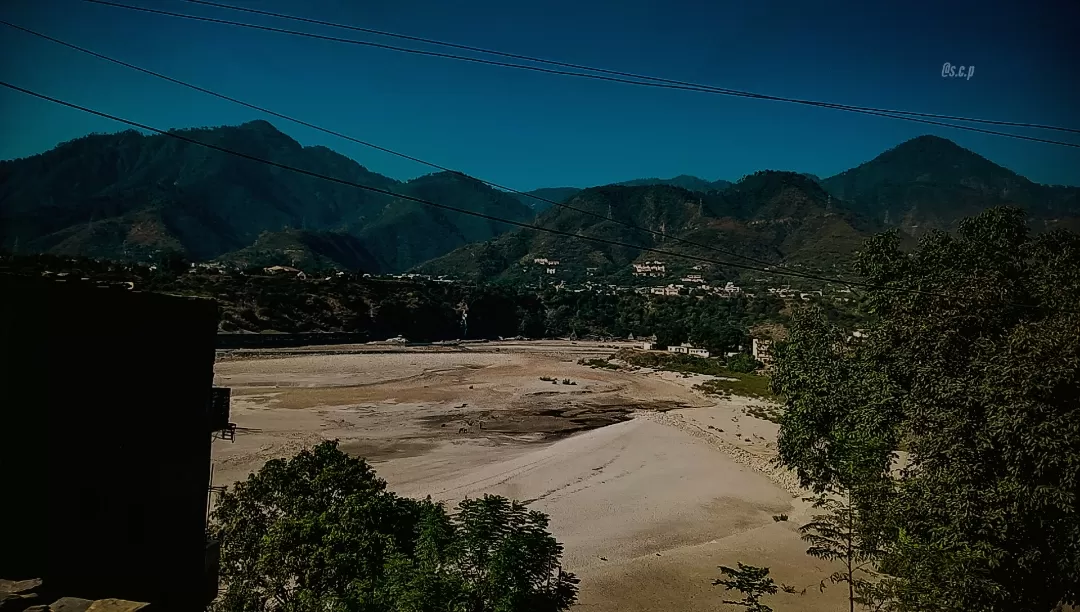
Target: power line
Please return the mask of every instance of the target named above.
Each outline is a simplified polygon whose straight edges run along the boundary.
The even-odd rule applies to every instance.
[[[178,140],[252,161],[320,179],[429,206],[532,230],[575,238],[597,243],[633,249],[718,265],[756,271],[779,276],[795,276],[787,272],[777,272],[748,265],[722,261],[647,247],[534,225],[443,204],[314,172],[197,140],[176,132],[164,130],[62,100],[5,82],[0,80],[0,86],[44,100]],[[812,275],[807,276],[818,280],[863,288],[923,295],[957,301],[956,296],[906,287],[885,287],[857,281],[846,281]],[[1030,308],[1039,308],[1035,305],[1007,302],[1008,305]],[[1080,314],[1076,311],[1060,310],[1070,314]]]
[[[748,93],[738,93],[734,90],[724,90],[704,86],[649,82],[597,74],[590,74],[533,66],[396,46],[373,42],[312,33],[208,17],[179,13],[117,3],[104,0],[83,0],[95,4],[174,17],[246,28],[400,52],[531,71],[665,89],[680,90],[756,99],[774,99],[778,101],[794,102],[796,100]],[[1080,144],[949,123],[873,110],[864,110],[826,102],[801,101],[808,105],[868,115],[877,116],[980,133],[1074,148],[1080,148]]]
[[[849,110],[868,111],[937,119],[943,119],[995,125],[1050,130],[1080,134],[1080,129],[1042,124],[995,120],[910,111],[850,105],[762,94],[741,90],[725,88],[629,72],[607,69],[473,46],[375,29],[226,4],[204,0],[182,0],[189,3],[331,27],[395,38],[473,52],[598,73],[683,86],[704,88],[718,92],[776,101]]]
[[[60,105],[178,140],[252,161],[327,181],[458,213],[532,230],[584,240],[591,242],[643,251],[722,266],[755,271],[778,276],[793,276],[852,286],[904,292],[948,299],[957,299],[953,296],[916,289],[881,287],[858,281],[848,281],[814,275],[802,275],[775,271],[745,264],[717,260],[690,254],[679,253],[566,231],[503,218],[493,215],[469,210],[331,176],[262,158],[191,138],[177,132],[161,129],[39,93],[1,80],[0,86]]]
[[[518,190],[476,177],[403,153],[369,142],[260,106],[135,65],[0,19],[0,23],[29,34],[112,63],[150,75],[221,99],[331,135],[437,169],[449,172],[486,185],[584,214],[599,219],[612,222],[666,239],[736,257],[770,267],[776,263],[742,254],[715,246],[704,244],[640,226],[567,204]]]

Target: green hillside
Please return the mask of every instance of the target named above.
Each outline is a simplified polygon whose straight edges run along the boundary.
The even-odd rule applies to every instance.
[[[823,180],[823,186],[850,209],[890,227],[900,227],[918,236],[932,229],[952,230],[960,219],[974,215],[990,206],[1007,204],[1020,205],[1036,222],[1053,220],[1052,225],[1080,216],[1080,188],[1043,186],[1034,182],[946,139],[934,136],[922,136],[903,143],[859,166]]]
[[[365,244],[352,246],[343,252],[366,251],[380,271],[399,271],[472,241],[488,239],[507,227],[328,181],[230,155],[160,135],[147,136],[131,131],[108,135],[95,134],[71,141],[29,158],[0,162],[0,247],[24,253],[41,252],[144,260],[164,250],[177,251],[194,260],[210,260],[253,245],[263,234],[289,230],[346,234]],[[533,211],[516,200],[458,175],[443,172],[403,183],[378,174],[325,147],[304,147],[263,120],[237,126],[180,130],[186,137],[348,181],[477,211],[493,211],[515,220],[531,219]],[[347,255],[342,266],[357,263]]]
[[[847,211],[833,210],[830,196],[816,183],[795,173],[761,172],[747,177],[723,192],[702,193],[666,185],[597,187],[582,191],[566,203],[579,210],[553,208],[536,217],[536,224],[576,235],[566,236],[528,229],[515,230],[480,244],[469,245],[424,264],[417,269],[434,274],[454,274],[476,279],[540,277],[548,266],[534,263],[537,258],[559,260],[556,279],[582,280],[590,276],[624,280],[631,277],[630,263],[640,260],[667,260],[673,272],[688,271],[694,263],[677,258],[656,255],[638,248],[600,244],[577,239],[577,235],[717,259],[739,261],[708,248],[713,247],[777,263],[791,259],[828,264],[847,257],[868,233],[872,224]],[[690,245],[634,228],[637,227],[696,243]],[[738,273],[721,266],[711,271],[722,275]]]
[[[241,267],[283,265],[309,270],[339,269],[354,272],[376,272],[379,268],[379,264],[359,239],[346,233],[290,230],[275,232],[265,232],[250,246],[228,253],[220,258],[221,262]]]

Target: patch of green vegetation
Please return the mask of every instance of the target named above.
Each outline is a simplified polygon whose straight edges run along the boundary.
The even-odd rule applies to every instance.
[[[694,357],[689,355],[630,349],[621,349],[613,357],[634,366],[691,374],[718,376],[723,378],[706,381],[693,388],[711,395],[725,396],[736,395],[773,401],[779,400],[770,390],[768,377],[731,369],[724,359]],[[758,417],[772,420],[778,416],[769,415]]]
[[[643,351],[632,349],[620,349],[613,357],[634,366],[678,372],[711,375],[730,375],[731,373],[723,360],[711,358],[704,358],[681,354],[652,351]]]
[[[713,379],[694,386],[693,388],[707,394],[725,397],[735,395],[773,401],[779,401],[778,396],[774,395],[769,387],[769,378],[752,374],[745,374],[734,372],[727,372],[720,375],[725,378]],[[778,414],[774,416],[761,410],[760,414],[750,411],[749,415],[775,422],[774,418],[778,418]]]
[[[604,359],[599,359],[595,358],[587,360],[583,358],[578,360],[578,365],[585,365],[595,369],[596,368],[615,370],[620,370],[619,366]]]
[[[746,410],[746,414],[753,417],[769,421],[775,423],[779,423],[782,413],[778,406],[772,405],[751,405]]]

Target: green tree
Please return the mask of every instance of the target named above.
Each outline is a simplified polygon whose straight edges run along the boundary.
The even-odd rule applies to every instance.
[[[793,313],[787,341],[775,347],[777,356],[770,383],[775,394],[785,398],[786,405],[777,442],[779,457],[784,464],[794,469],[802,484],[818,493],[828,490],[851,490],[857,485],[882,479],[886,476],[899,440],[899,403],[885,364],[870,355],[865,344],[852,341],[845,330],[828,322],[821,309],[810,307]]]
[[[469,610],[509,611],[514,610],[564,610],[576,600],[577,580],[572,574],[564,572],[558,562],[563,548],[547,531],[548,519],[542,512],[528,510],[523,504],[500,497],[487,495],[482,498],[462,501],[454,521],[455,543],[443,559],[452,574],[460,577],[464,585]]]
[[[844,494],[834,492],[830,494],[821,494],[814,499],[814,508],[824,510],[823,514],[815,514],[810,522],[800,527],[801,538],[810,545],[806,554],[819,559],[842,563],[843,569],[834,572],[828,577],[833,584],[846,584],[848,588],[849,610],[854,612],[856,603],[864,604],[863,593],[870,591],[874,585],[870,580],[876,573],[871,568],[878,552],[862,538],[857,509]]]
[[[213,515],[212,533],[221,543],[221,578],[226,589],[215,605],[217,610],[233,612],[351,610],[409,612],[444,610],[467,612],[555,611],[567,609],[575,600],[577,578],[558,567],[562,548],[547,531],[547,516],[496,496],[464,501],[452,517],[440,504],[397,497],[363,460],[343,454],[334,442],[325,442],[288,460],[270,460],[261,470],[222,495]]]
[[[755,359],[750,355],[746,353],[739,353],[725,360],[725,367],[734,372],[745,373],[750,373],[755,371],[764,365]]]
[[[748,612],[772,612],[772,608],[760,602],[762,596],[775,593],[779,590],[769,575],[769,568],[750,566],[739,562],[737,570],[723,565],[719,567],[725,578],[718,578],[713,581],[713,586],[720,585],[725,586],[725,590],[736,590],[744,594],[743,600],[723,600],[723,603],[736,605],[746,608]]]
[[[780,458],[817,491],[839,484],[849,489],[864,537],[883,550],[878,568],[889,576],[882,588],[902,610],[1047,612],[1060,604],[1080,604],[1080,366],[1080,236],[1060,230],[1031,236],[1021,210],[997,207],[962,222],[954,235],[936,232],[924,237],[914,252],[902,251],[896,233],[871,238],[857,257],[856,270],[870,286],[863,301],[870,317],[867,338],[853,342],[819,313],[804,312],[795,317],[789,344],[779,353],[774,386],[787,402],[779,440]],[[906,448],[907,467],[893,470],[891,450]]]
[[[721,355],[725,352],[732,351],[738,346],[747,344],[747,335],[726,322],[704,317],[690,330],[689,341],[695,345],[708,350],[715,355]]]

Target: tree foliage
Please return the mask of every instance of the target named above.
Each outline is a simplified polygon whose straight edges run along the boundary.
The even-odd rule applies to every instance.
[[[813,507],[826,512],[812,516],[812,521],[799,528],[802,539],[810,545],[806,552],[812,557],[841,564],[844,569],[833,572],[828,579],[834,584],[846,584],[848,589],[849,611],[854,612],[856,602],[862,605],[867,603],[875,585],[871,580],[876,574],[871,568],[879,553],[862,535],[867,532],[857,522],[861,519],[857,509],[844,494],[835,493],[816,496]]]
[[[742,600],[724,600],[724,603],[736,605],[746,608],[747,612],[772,612],[772,608],[759,600],[765,595],[774,594],[779,590],[769,575],[769,568],[750,566],[739,562],[737,568],[732,568],[725,566],[720,566],[721,572],[726,577],[713,580],[713,586],[722,585],[727,590],[737,590],[745,596]]]
[[[771,385],[775,393],[786,398],[786,407],[778,437],[778,452],[783,463],[794,468],[802,483],[819,493],[835,488],[847,490],[881,477],[887,470],[898,442],[897,420],[899,408],[895,390],[882,363],[869,354],[866,346],[857,341],[841,328],[828,322],[819,309],[804,309],[793,313],[787,342],[777,346],[777,359],[771,376]]]
[[[0,268],[17,273],[34,274],[65,272],[94,280],[135,283],[136,289],[214,298],[222,307],[221,332],[335,332],[356,334],[379,340],[400,335],[414,341],[511,337],[520,335],[533,338],[576,336],[580,338],[640,337],[671,332],[669,341],[675,345],[691,337],[717,353],[748,346],[747,329],[759,323],[780,320],[781,300],[772,297],[727,299],[714,296],[699,299],[620,293],[573,292],[508,283],[479,285],[381,278],[345,273],[308,274],[305,280],[290,274],[267,275],[260,267],[243,270],[194,268],[174,254],[168,259],[177,265],[166,266],[164,257],[155,270],[135,264],[45,255],[12,257],[0,262]],[[462,326],[462,305],[468,306],[468,327]]]
[[[440,504],[397,497],[364,461],[342,453],[334,442],[325,442],[288,460],[270,460],[261,470],[222,495],[213,516],[212,534],[221,541],[221,572],[225,590],[215,605],[217,610],[233,612],[344,610],[411,612],[438,610],[469,612],[555,611],[567,609],[576,598],[576,577],[560,570],[561,545],[547,532],[547,516],[495,495],[461,502],[458,513],[451,516]]]
[[[850,490],[865,538],[883,549],[879,568],[891,577],[885,584],[895,610],[1047,612],[1061,603],[1080,604],[1080,314],[1080,236],[1059,230],[1032,236],[1019,209],[997,208],[962,222],[957,234],[930,233],[913,253],[902,252],[895,233],[872,238],[857,258],[857,268],[871,286],[865,300],[875,321],[865,339],[851,343],[819,313],[804,312],[795,317],[789,344],[779,353],[774,386],[788,400],[779,440],[781,459],[818,491],[838,484]],[[907,467],[893,465],[892,450],[907,449]]]

